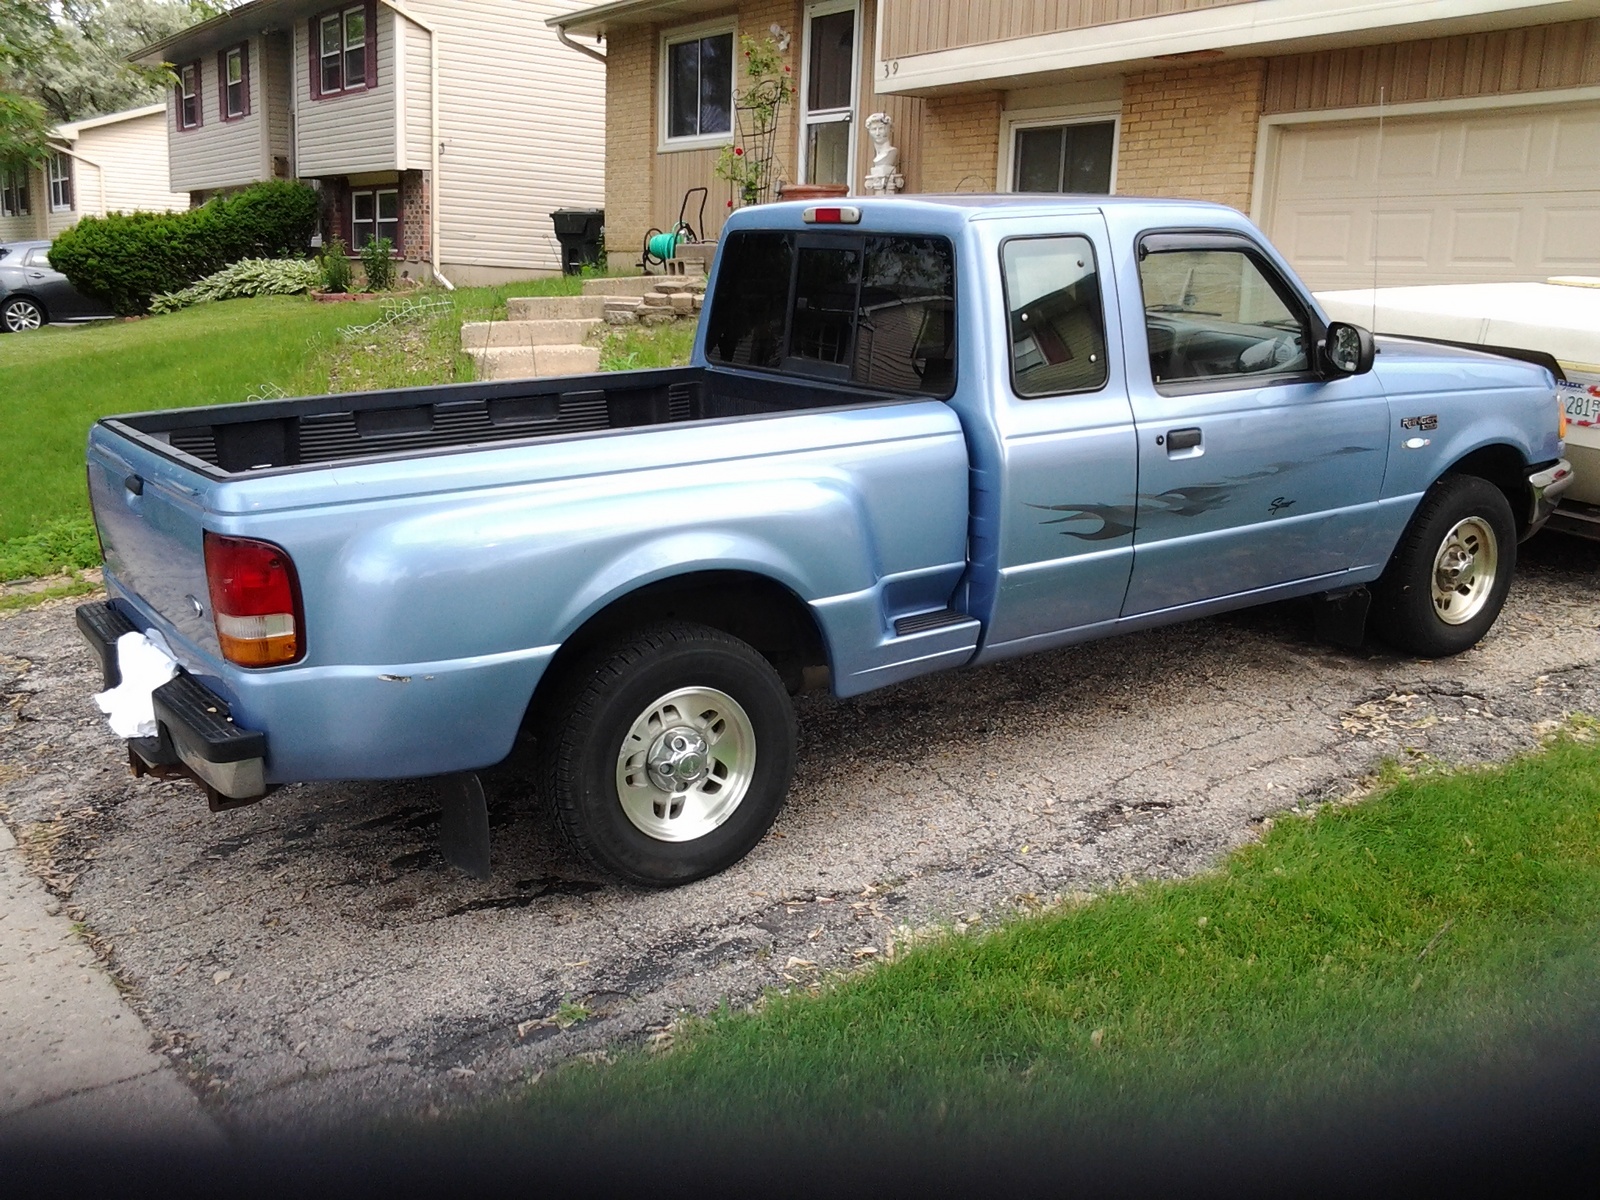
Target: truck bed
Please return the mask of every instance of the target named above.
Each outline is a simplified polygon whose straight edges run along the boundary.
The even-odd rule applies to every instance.
[[[193,408],[108,418],[104,422],[129,438],[216,478],[364,459],[384,458],[700,420],[751,417],[812,409],[904,403],[909,397],[824,382],[683,367],[486,383],[474,383]]]

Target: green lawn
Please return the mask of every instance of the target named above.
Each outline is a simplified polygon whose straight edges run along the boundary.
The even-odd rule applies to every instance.
[[[0,336],[0,419],[7,434],[0,442],[0,581],[92,566],[99,558],[84,491],[84,446],[89,426],[99,417],[124,412],[236,402],[271,394],[304,395],[471,380],[471,360],[458,352],[461,322],[504,318],[510,296],[577,294],[582,280],[562,277],[484,288],[418,292],[414,300],[448,299],[449,310],[360,336],[341,337],[341,330],[370,323],[384,312],[379,302],[319,304],[298,296],[206,304],[168,316],[82,327],[48,327],[36,334]],[[693,327],[668,326],[658,330],[622,333],[608,338],[602,353],[606,370],[685,362]]]
[[[1495,1070],[1554,1032],[1585,1028],[1600,1008],[1600,756],[1587,721],[1548,750],[1498,769],[1400,780],[1367,802],[1285,820],[1212,873],[1183,883],[1149,884],[983,934],[948,934],[812,995],[777,996],[753,1014],[726,1015],[683,1031],[668,1055],[627,1054],[610,1066],[572,1065],[545,1078],[516,1103],[473,1116],[469,1127],[542,1145],[628,1144],[639,1151],[663,1135],[679,1146],[967,1147],[1137,1128],[1239,1135],[1398,1087]]]

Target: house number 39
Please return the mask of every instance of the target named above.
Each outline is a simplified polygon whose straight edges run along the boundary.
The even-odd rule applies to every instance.
[[[899,66],[898,60],[889,60],[882,64],[884,77],[887,78],[897,74]]]

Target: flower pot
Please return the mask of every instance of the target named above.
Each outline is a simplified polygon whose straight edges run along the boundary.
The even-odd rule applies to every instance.
[[[807,184],[785,183],[779,187],[779,199],[789,201],[804,201],[838,199],[849,195],[848,185],[838,184]]]

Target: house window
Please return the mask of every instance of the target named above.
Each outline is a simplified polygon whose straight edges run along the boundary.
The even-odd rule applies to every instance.
[[[29,215],[31,211],[29,192],[28,167],[23,163],[0,168],[0,216],[9,217]]]
[[[667,140],[711,138],[721,141],[732,131],[733,99],[733,32],[729,30],[664,41],[665,69],[665,126]]]
[[[179,81],[177,85],[177,123],[179,128],[185,130],[199,127],[203,120],[200,99],[200,64],[196,62],[179,67]]]
[[[47,172],[51,212],[58,213],[71,211],[73,207],[73,192],[72,163],[69,157],[60,153],[52,153],[47,160]]]
[[[375,238],[387,239],[397,251],[400,247],[400,195],[397,187],[354,190],[351,194],[351,250],[358,251]]]
[[[1093,121],[1019,127],[1014,133],[1012,190],[1016,192],[1102,194],[1111,193],[1115,138],[1115,121]]]
[[[250,109],[248,60],[248,43],[228,50],[219,54],[220,107],[224,120],[237,120],[249,115]]]
[[[315,95],[319,97],[368,88],[375,85],[375,55],[368,42],[373,13],[368,5],[362,4],[325,13],[313,19],[311,27],[314,61],[312,66]]]

